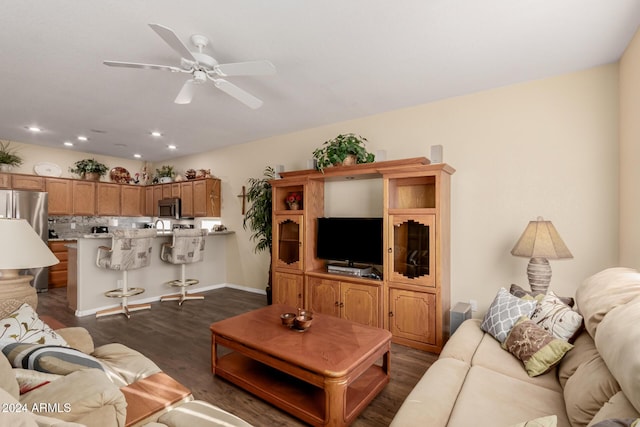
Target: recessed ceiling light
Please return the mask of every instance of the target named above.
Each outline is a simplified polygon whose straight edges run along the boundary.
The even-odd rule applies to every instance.
[[[77,140],[82,141],[88,141],[88,137],[81,135],[79,136],[77,136]]]
[[[167,148],[171,150],[175,150],[177,148],[176,145],[170,144],[172,145],[168,145]]]
[[[62,144],[68,147],[72,147],[74,145],[73,143],[69,141],[66,141]]]
[[[137,153],[133,155],[135,159],[136,158],[142,158],[142,155],[141,154],[137,154]]]
[[[29,126],[26,128],[30,131],[35,132],[41,132],[42,130],[42,129],[36,126]]]
[[[151,134],[151,136],[156,137],[161,137],[162,135],[162,133],[158,131],[152,131]]]

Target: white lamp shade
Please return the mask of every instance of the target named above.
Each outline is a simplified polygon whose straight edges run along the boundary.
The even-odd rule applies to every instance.
[[[2,244],[0,244],[0,270],[28,269],[48,266],[57,264],[59,261],[44,242],[38,235],[27,221],[23,219],[0,219],[0,235],[2,239]]]
[[[533,258],[544,258],[551,259],[574,258],[550,220],[545,222],[541,216],[535,221],[530,221],[525,230],[511,252],[512,255]]]

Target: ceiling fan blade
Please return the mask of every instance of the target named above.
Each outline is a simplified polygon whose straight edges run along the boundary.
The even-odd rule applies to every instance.
[[[194,95],[194,80],[190,79],[185,82],[177,96],[174,101],[174,103],[179,104],[188,104],[191,102]]]
[[[162,65],[139,63],[112,61],[106,60],[102,62],[106,65],[116,67],[136,68],[162,70],[166,71],[176,72],[187,71],[181,69],[177,67]]]
[[[184,58],[192,61],[197,62],[197,61],[189,50],[182,42],[173,31],[169,28],[159,24],[153,23],[148,25],[167,43],[167,44]]]
[[[262,106],[263,101],[259,99],[235,85],[223,79],[212,79],[216,87],[226,93],[253,109],[256,109]]]
[[[259,61],[255,61],[221,64],[214,67],[214,71],[221,76],[232,76],[255,75],[272,75],[276,73],[276,68],[271,62],[264,60]]]

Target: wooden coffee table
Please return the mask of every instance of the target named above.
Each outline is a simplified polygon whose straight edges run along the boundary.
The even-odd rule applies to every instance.
[[[328,315],[314,314],[313,324],[306,332],[299,332],[282,326],[279,314],[286,312],[295,312],[294,308],[281,305],[273,305],[214,323],[210,327],[212,334],[212,372],[267,401],[296,417],[313,425],[340,426],[349,425],[390,380],[390,331],[367,326]],[[218,345],[233,351],[218,357]]]

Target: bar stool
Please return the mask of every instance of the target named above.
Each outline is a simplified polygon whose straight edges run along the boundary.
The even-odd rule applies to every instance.
[[[173,264],[179,264],[181,267],[181,275],[180,279],[167,282],[167,285],[180,288],[180,294],[165,295],[161,297],[161,301],[173,301],[178,300],[180,306],[186,300],[204,299],[204,295],[200,294],[187,294],[186,288],[200,282],[196,279],[186,279],[186,264],[202,261],[204,252],[205,238],[207,234],[207,230],[183,229],[175,229],[173,232],[173,243],[162,243],[160,256],[161,260]]]
[[[128,298],[143,293],[146,289],[138,287],[129,288],[127,274],[129,270],[147,267],[150,263],[152,246],[156,233],[155,229],[143,230],[132,230],[117,230],[113,231],[111,248],[103,246],[98,247],[96,263],[98,267],[108,269],[122,271],[122,287],[105,292],[105,296],[112,298],[121,298],[121,303],[119,307],[97,311],[96,317],[114,314],[123,314],[130,319],[130,312],[151,308],[150,304],[128,304]]]

